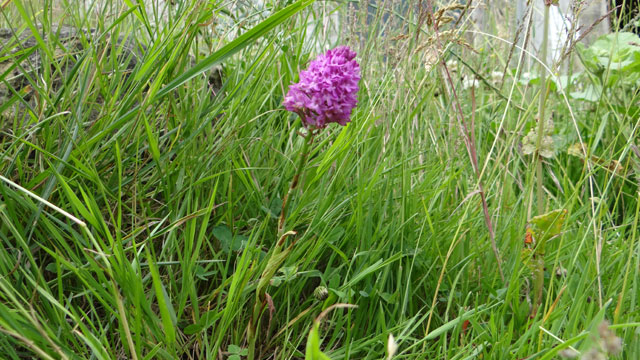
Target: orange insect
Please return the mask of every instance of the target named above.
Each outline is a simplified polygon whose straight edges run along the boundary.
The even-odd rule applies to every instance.
[[[525,235],[524,244],[527,246],[529,246],[533,245],[534,241],[533,234],[533,230],[529,227],[528,226]]]

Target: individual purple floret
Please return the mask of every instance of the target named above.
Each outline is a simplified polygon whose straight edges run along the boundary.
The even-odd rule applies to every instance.
[[[351,113],[357,102],[358,83],[360,79],[360,67],[355,59],[356,53],[347,46],[341,46],[320,55],[310,63],[308,69],[300,72],[299,82],[291,85],[283,103],[286,109],[300,115],[305,126],[312,126],[318,128],[323,128],[328,124],[334,122],[344,126],[349,122]]]

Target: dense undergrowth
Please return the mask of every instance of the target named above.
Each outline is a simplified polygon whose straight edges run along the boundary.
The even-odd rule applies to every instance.
[[[304,359],[308,335],[315,318],[332,304],[354,304],[358,307],[332,309],[319,324],[320,348],[332,359],[378,359],[386,357],[389,333],[398,341],[397,359],[550,359],[571,346],[584,354],[598,344],[598,327],[606,318],[623,345],[621,359],[640,358],[638,223],[640,167],[638,78],[640,51],[631,38],[610,37],[593,46],[572,46],[561,76],[552,64],[546,100],[541,102],[538,58],[531,52],[512,51],[512,38],[469,32],[472,7],[437,5],[435,13],[390,2],[380,5],[351,2],[245,4],[208,1],[177,1],[167,19],[157,22],[153,13],[129,1],[98,4],[88,11],[74,1],[64,0],[53,10],[51,1],[0,1],[2,27],[45,33],[54,38],[58,23],[96,30],[96,37],[81,37],[82,51],[55,41],[38,41],[34,48],[20,50],[20,43],[3,43],[0,58],[28,80],[22,88],[10,87],[10,71],[0,75],[10,93],[2,108],[0,140],[0,346],[3,358],[84,359],[244,359],[257,282],[275,243],[278,217],[304,139],[298,135],[300,120],[281,106],[285,92],[300,70],[321,51],[345,43],[356,49],[362,70],[358,103],[348,127],[331,126],[317,137],[288,215],[288,228],[297,232],[293,249],[267,289],[273,305],[265,307],[257,346],[262,358]],[[544,255],[532,249],[543,235],[526,231],[537,212],[536,148],[541,154],[543,212],[567,210],[559,231],[547,240]],[[144,44],[134,68],[127,70],[112,39],[122,37]],[[534,259],[544,259],[544,291],[539,311],[532,315]],[[540,104],[546,108],[544,150],[531,141]],[[222,63],[222,88],[209,84],[207,74]],[[38,71],[31,69],[28,56],[36,50],[41,58]],[[483,213],[482,197],[486,198],[488,217]],[[323,28],[341,28],[338,36]]]

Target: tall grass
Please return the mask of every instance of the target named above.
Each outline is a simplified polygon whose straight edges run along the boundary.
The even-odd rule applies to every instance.
[[[537,316],[529,318],[534,294],[529,260],[523,250],[533,188],[537,187],[531,156],[521,152],[522,137],[535,125],[537,85],[523,81],[515,70],[530,52],[507,63],[510,40],[476,33],[473,51],[465,38],[472,28],[467,8],[457,25],[442,23],[442,51],[437,51],[428,9],[391,2],[376,4],[345,2],[314,4],[310,1],[267,3],[265,7],[196,0],[177,1],[166,23],[157,24],[152,15],[134,2],[106,2],[86,12],[73,1],[10,1],[3,4],[0,23],[19,32],[31,29],[53,40],[57,23],[96,29],[96,38],[81,38],[83,51],[73,51],[54,41],[39,41],[36,46],[43,65],[36,73],[21,59],[26,53],[2,46],[0,61],[12,63],[28,80],[33,100],[20,100],[24,89],[12,89],[12,105],[2,106],[0,205],[0,347],[4,358],[83,359],[198,359],[243,357],[258,281],[276,241],[279,214],[304,139],[297,135],[299,121],[280,106],[287,87],[318,50],[346,42],[356,48],[363,71],[358,106],[348,127],[331,127],[315,139],[302,180],[289,204],[287,226],[297,232],[296,244],[267,290],[274,305],[265,315],[257,346],[262,358],[303,359],[307,337],[316,316],[336,302],[359,306],[331,311],[320,325],[321,349],[333,359],[383,359],[389,333],[399,342],[398,358],[418,359],[529,358],[550,359],[569,345],[582,352],[591,347],[597,326],[606,318],[624,342],[623,359],[639,358],[638,319],[639,276],[638,235],[638,95],[620,82],[606,82],[596,101],[575,100],[561,86],[546,99],[547,113],[553,113],[557,150],[553,158],[543,160],[545,211],[564,208],[569,213],[561,235],[549,240],[545,249],[544,292]],[[480,174],[474,172],[456,116],[455,102],[440,59],[458,62],[451,75],[464,117],[472,121]],[[144,44],[133,70],[116,60],[121,50],[113,40],[121,36]],[[479,183],[483,183],[505,281],[500,277],[479,195]],[[331,13],[340,12],[343,33],[337,40],[321,32],[308,33],[311,24],[332,21]],[[208,71],[217,64],[223,65],[222,89],[208,86]],[[590,154],[581,159],[566,154],[570,145],[582,140]],[[572,86],[580,90],[600,80],[586,70]],[[491,81],[492,70],[508,68],[502,85]],[[475,91],[463,86],[475,74],[483,77]],[[318,285],[329,289],[326,300],[313,296]],[[63,74],[65,80],[55,87],[48,85]],[[61,6],[66,13],[56,13],[51,5]]]

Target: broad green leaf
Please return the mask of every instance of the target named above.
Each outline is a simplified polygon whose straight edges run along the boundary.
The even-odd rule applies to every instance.
[[[552,211],[545,214],[539,215],[531,219],[531,223],[536,226],[534,230],[537,237],[540,238],[544,236],[548,238],[558,235],[561,231],[567,214],[567,210],[563,209],[557,209]]]

